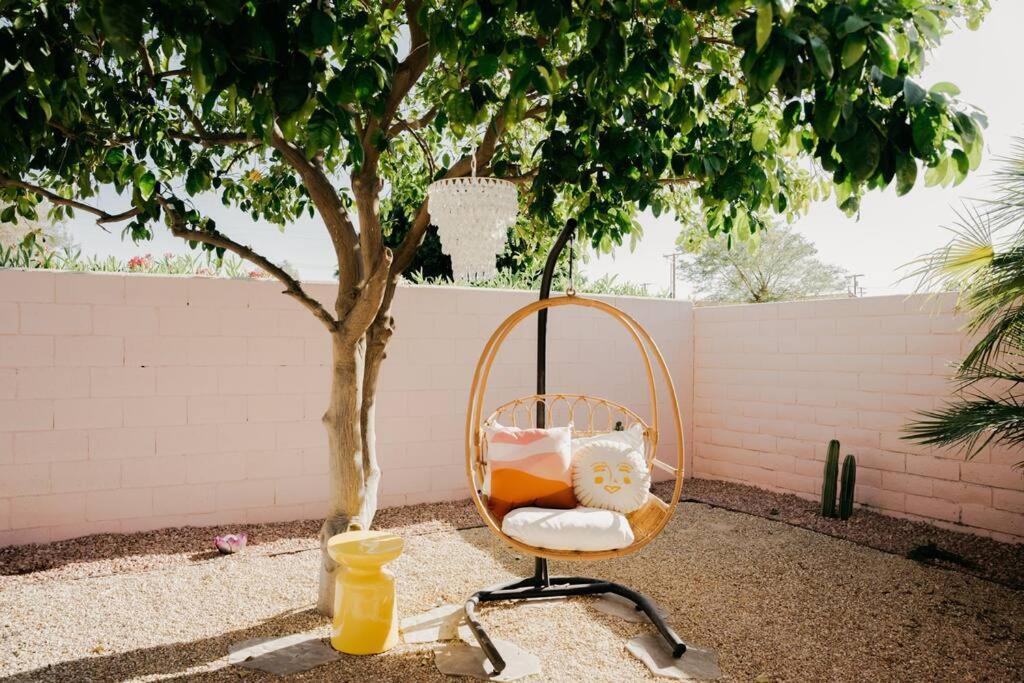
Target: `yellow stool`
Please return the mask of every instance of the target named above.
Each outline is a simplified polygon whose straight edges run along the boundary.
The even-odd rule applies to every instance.
[[[333,536],[328,542],[328,552],[339,566],[336,577],[334,612],[331,644],[336,650],[350,654],[374,654],[386,651],[398,643],[398,622],[394,575],[382,566],[400,556],[403,548],[403,539],[393,534],[381,531],[350,531]]]

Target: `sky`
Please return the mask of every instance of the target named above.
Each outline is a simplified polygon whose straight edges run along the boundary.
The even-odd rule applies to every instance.
[[[897,198],[893,189],[866,195],[858,217],[849,218],[837,209],[831,199],[813,206],[794,226],[817,246],[821,259],[862,275],[859,282],[867,296],[912,291],[914,283],[901,280],[901,266],[947,242],[949,234],[943,227],[953,223],[955,210],[965,199],[984,195],[986,178],[993,168],[993,156],[1006,151],[1013,136],[1024,136],[1024,88],[1020,87],[1020,27],[1024,26],[1024,3],[1020,0],[995,0],[993,10],[978,31],[960,30],[946,37],[941,46],[930,56],[930,64],[919,79],[925,86],[948,80],[960,86],[962,99],[982,109],[990,119],[985,135],[986,153],[982,166],[957,188],[924,188],[922,179],[910,194]],[[236,239],[297,268],[305,281],[330,280],[336,267],[327,234],[317,219],[303,219],[289,226],[284,234],[274,225],[253,222],[235,210],[225,209],[213,196],[198,199],[199,208],[216,219],[220,229]],[[589,278],[612,274],[621,282],[647,283],[652,293],[670,288],[670,267],[664,255],[672,251],[680,228],[673,217],[644,214],[640,220],[645,233],[635,252],[624,246],[608,257],[593,258],[582,268]],[[79,215],[70,226],[85,255],[113,255],[126,259],[136,255],[187,252],[187,246],[161,229],[152,241],[137,245],[122,239],[117,227],[105,234],[87,216]],[[96,203],[111,212],[123,210],[127,200],[109,190],[103,192]],[[685,297],[689,287],[679,282],[679,296]]]

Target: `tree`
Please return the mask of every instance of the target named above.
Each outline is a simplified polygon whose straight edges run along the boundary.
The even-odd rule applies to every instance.
[[[900,191],[910,190],[923,163],[941,179],[962,177],[980,155],[979,122],[945,85],[928,92],[908,77],[920,71],[926,51],[958,20],[979,21],[988,0],[852,2],[848,0],[756,0],[755,9],[738,0],[635,1],[559,0],[391,0],[384,2],[269,0],[170,1],[84,0],[73,3],[9,0],[0,8],[0,123],[0,189],[28,217],[41,197],[56,204],[56,214],[91,213],[102,226],[122,225],[132,239],[147,239],[160,223],[194,246],[247,259],[282,282],[285,292],[310,311],[333,341],[333,386],[324,419],[330,446],[330,510],[320,537],[373,522],[379,477],[374,438],[374,397],[381,363],[394,327],[391,306],[399,276],[412,261],[430,223],[424,188],[431,179],[469,175],[473,157],[481,174],[513,179],[523,189],[522,237],[543,234],[573,213],[593,245],[608,251],[636,228],[637,209],[666,210],[682,194],[699,204],[713,232],[745,230],[806,201],[805,169],[798,157],[813,158],[833,181],[842,207],[853,210],[861,193],[896,181]],[[254,218],[284,225],[303,212],[318,215],[331,239],[340,274],[336,299],[325,306],[271,259],[225,233],[190,200],[205,192]],[[396,248],[385,246],[392,210],[403,213],[411,227]],[[123,192],[124,204],[108,210],[92,199],[103,184]],[[325,552],[319,607],[330,610],[333,563]]]
[[[961,448],[969,460],[990,443],[1019,448],[1024,447],[1024,139],[1018,139],[994,176],[995,198],[978,201],[961,213],[954,238],[949,244],[923,259],[917,273],[923,275],[922,288],[959,291],[958,306],[969,315],[967,331],[981,336],[956,370],[955,378],[959,384],[958,397],[937,410],[922,412],[919,419],[908,427],[909,438],[928,445]],[[1023,460],[1015,467],[1024,468]]]
[[[817,256],[817,249],[810,241],[787,225],[781,224],[755,234],[744,243],[735,244],[726,236],[709,237],[705,234],[683,237],[684,248],[691,253],[680,260],[676,269],[683,279],[694,284],[697,299],[714,302],[737,302],[756,303],[801,299],[845,291],[847,278],[844,269],[823,262]]]
[[[36,244],[50,251],[71,247],[74,243],[65,221],[51,221],[38,215],[46,212],[37,212],[35,219],[17,215],[17,206],[0,207],[0,215],[9,210],[11,222],[0,222],[0,247],[7,248]]]

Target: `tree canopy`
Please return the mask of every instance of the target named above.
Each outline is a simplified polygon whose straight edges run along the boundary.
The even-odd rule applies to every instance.
[[[679,275],[694,286],[695,299],[717,303],[758,303],[801,299],[846,292],[848,277],[842,268],[824,262],[817,257],[817,249],[806,237],[794,231],[791,226],[781,224],[759,232],[744,244],[732,245],[727,236],[690,235],[694,240],[683,240],[689,253],[682,258],[677,267]]]
[[[93,211],[104,225],[126,220],[131,237],[146,238],[169,207],[180,210],[180,235],[195,239],[218,230],[187,198],[208,191],[254,218],[284,224],[317,203],[316,172],[357,180],[371,168],[388,189],[379,201],[403,212],[414,228],[398,259],[408,261],[426,226],[423,189],[433,177],[468,174],[468,156],[475,148],[483,173],[514,178],[523,184],[528,216],[521,230],[535,230],[571,210],[597,246],[608,249],[633,230],[635,209],[697,206],[711,232],[749,233],[766,224],[765,214],[800,209],[814,192],[802,156],[832,180],[841,207],[853,211],[863,191],[894,183],[901,193],[913,187],[923,165],[935,182],[960,180],[979,161],[981,116],[958,102],[956,87],[943,83],[929,90],[915,81],[929,49],[959,20],[975,24],[987,8],[988,0],[659,0],[617,1],[507,0],[356,2],[84,0],[74,3],[9,0],[2,3],[0,101],[0,184],[20,215],[31,218],[40,193],[67,199],[56,211],[70,215],[107,183],[126,195],[123,208]],[[325,216],[344,270],[358,268],[350,253],[357,231],[350,222]],[[322,200],[352,207],[353,191],[339,186]],[[366,232],[390,229],[362,210],[355,221]],[[362,237],[364,250],[377,253],[379,238]],[[208,249],[232,248],[222,240],[207,240]]]
[[[375,393],[381,365],[394,328],[392,303],[401,273],[412,264],[430,224],[425,189],[431,180],[479,173],[520,183],[523,212],[516,230],[530,243],[572,214],[591,243],[604,251],[638,233],[637,210],[698,215],[708,231],[745,237],[767,225],[771,214],[801,211],[827,178],[844,210],[854,211],[863,192],[893,184],[906,193],[924,166],[933,183],[961,180],[980,161],[982,117],[958,101],[955,85],[925,87],[914,81],[930,49],[958,22],[977,23],[989,0],[160,0],[79,0],[69,3],[34,0],[0,0],[0,202],[14,205],[0,220],[35,217],[37,203],[45,197],[62,217],[81,210],[137,239],[147,239],[161,222],[176,236],[219,254],[230,251],[277,278],[332,334],[331,393],[323,420],[328,436],[331,501],[323,529],[320,609],[333,606],[334,564],[325,546],[332,534],[373,523],[380,470],[375,453]],[[273,259],[221,230],[192,198],[214,192],[224,204],[254,218],[285,225],[304,212],[319,216],[331,241],[340,277],[333,307],[317,300]],[[124,203],[114,208],[96,204],[102,186],[114,186]],[[409,226],[399,242],[385,242],[401,216]]]

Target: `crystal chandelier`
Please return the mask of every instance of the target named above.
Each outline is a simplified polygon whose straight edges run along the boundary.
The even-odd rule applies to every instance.
[[[507,231],[515,222],[518,210],[517,190],[514,183],[500,179],[476,176],[476,158],[474,152],[471,163],[472,175],[468,177],[449,178],[436,181],[427,188],[430,221],[437,226],[443,251],[451,257],[454,280],[490,279],[497,274],[496,259],[504,250]]]

